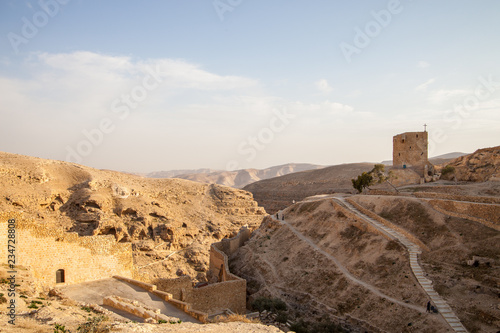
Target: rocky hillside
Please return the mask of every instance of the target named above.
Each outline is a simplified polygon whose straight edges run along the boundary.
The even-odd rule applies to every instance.
[[[352,186],[351,179],[356,177],[363,172],[369,171],[373,168],[373,164],[367,163],[359,163],[355,164],[346,164],[328,167],[321,169],[294,173],[283,176],[257,182],[243,188],[252,193],[259,204],[265,208],[269,213],[273,213],[278,210],[291,205],[293,201],[299,201],[306,197],[318,194],[325,194],[337,192],[351,192],[355,191]]]
[[[232,171],[226,171],[205,169],[195,170],[188,172],[180,173],[179,171],[169,172],[156,172],[147,174],[147,177],[158,178],[171,178],[173,177],[211,184],[216,184],[238,188],[242,188],[249,184],[262,180],[302,171],[319,169],[323,168],[323,166],[308,164],[289,163],[284,165],[276,166],[264,169],[244,169]]]
[[[113,234],[119,242],[132,242],[137,266],[149,277],[171,277],[186,274],[203,281],[208,265],[209,245],[225,237],[233,235],[246,223],[255,228],[259,225],[265,212],[253,199],[251,193],[223,186],[203,184],[179,179],[150,179],[118,172],[98,170],[74,164],[5,153],[0,153],[0,211],[21,211],[38,223],[85,235]],[[170,254],[169,260],[162,261]]]
[[[408,325],[420,332],[446,331],[446,327],[435,316],[426,316],[417,309],[423,309],[427,301],[426,296],[411,273],[408,257],[403,246],[366,229],[364,225],[353,219],[332,204],[331,199],[322,201],[301,203],[293,205],[284,212],[287,222],[298,232],[304,236],[310,243],[296,235],[291,228],[268,218],[247,244],[241,248],[231,263],[231,270],[246,278],[251,300],[260,297],[279,298],[287,303],[290,316],[296,321],[325,321],[338,323],[349,318],[363,321],[376,328],[389,332],[408,332]],[[365,326],[365,331],[378,332]],[[318,251],[311,243],[318,247],[322,252]],[[377,290],[379,294],[372,291]]]
[[[247,279],[251,300],[260,297],[280,298],[287,303],[290,315],[295,320],[349,323],[356,322],[369,332],[447,332],[452,331],[439,315],[424,313],[428,297],[416,280],[410,268],[408,253],[400,243],[386,238],[369,228],[367,223],[348,214],[331,199],[322,199],[317,201],[296,203],[283,211],[288,225],[267,218],[251,239],[231,260],[231,270]],[[371,196],[352,196],[354,201],[378,214],[412,235],[424,249],[420,261],[427,277],[433,281],[434,288],[449,304],[470,332],[496,332],[500,323],[500,309],[497,304],[500,293],[500,232],[476,222],[443,214],[435,210],[424,200],[409,197]]]
[[[480,149],[471,154],[464,156],[458,158],[440,166],[443,171],[442,179],[454,179],[455,177],[459,181],[467,181],[482,182],[490,180],[495,180],[500,181],[500,146],[495,147]]]

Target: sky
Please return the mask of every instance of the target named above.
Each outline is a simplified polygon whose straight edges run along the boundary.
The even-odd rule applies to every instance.
[[[500,145],[500,2],[495,0],[474,1],[454,0],[433,1],[419,0],[360,1],[318,0],[176,0],[150,1],[109,0],[105,1],[73,0],[6,1],[0,1],[0,151],[78,163],[96,168],[135,172],[206,168],[225,170],[268,167],[292,162],[326,165],[359,162],[378,162],[392,159],[392,137],[400,133],[429,130],[429,156],[468,151]]]

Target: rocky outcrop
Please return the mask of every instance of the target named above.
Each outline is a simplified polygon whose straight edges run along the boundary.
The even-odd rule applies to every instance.
[[[459,181],[472,181],[476,182],[493,181],[500,181],[500,146],[490,148],[480,149],[472,154],[460,157],[446,164],[440,166],[443,173],[442,178],[445,179],[451,180],[455,179]]]
[[[66,162],[47,160],[0,152],[0,211],[22,211],[24,215],[40,224],[67,231],[77,232],[80,236],[103,235],[113,235],[118,242],[133,242],[136,266],[142,267],[145,279],[159,277],[175,277],[179,275],[189,275],[200,280],[205,280],[205,273],[208,269],[209,245],[223,238],[234,236],[244,224],[256,229],[266,211],[254,201],[251,193],[223,186],[204,184],[178,179],[150,179],[128,174],[104,170],[98,170]]]

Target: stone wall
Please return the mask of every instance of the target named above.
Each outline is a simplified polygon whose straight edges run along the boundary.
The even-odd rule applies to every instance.
[[[215,246],[229,257],[233,254],[242,246],[248,241],[251,235],[250,229],[246,228],[242,228],[236,237],[224,239],[220,242],[214,244]]]
[[[441,193],[429,192],[415,192],[413,196],[420,198],[444,199],[448,200],[463,201],[481,203],[500,204],[500,197],[484,196],[471,196],[457,195]]]
[[[39,287],[52,287],[56,285],[56,271],[64,269],[64,284],[72,284],[112,277],[116,274],[128,277],[134,276],[134,270],[131,243],[117,243],[112,235],[79,237],[77,233],[68,233],[62,230],[50,228],[31,220],[26,220],[21,213],[0,213],[0,257],[3,263],[7,263],[7,236],[8,230],[7,221],[13,217],[16,221],[16,264],[30,269]]]
[[[167,316],[161,313],[160,309],[152,308],[148,307],[140,302],[127,299],[116,296],[108,296],[103,299],[103,304],[114,308],[123,311],[127,312],[141,318],[146,319],[146,322],[153,323],[157,323],[161,320],[167,323],[175,323],[179,322],[179,318]]]
[[[487,226],[496,230],[500,230],[500,205],[496,204],[489,204],[468,202],[447,200],[429,199],[429,203],[433,206],[433,208],[445,214],[475,221]]]
[[[200,288],[193,288],[190,280],[187,276],[175,279],[160,279],[155,282],[157,289],[169,293],[174,297],[173,301],[177,300],[181,303],[190,305],[193,310],[210,314],[221,312],[222,310],[229,309],[234,312],[244,314],[246,311],[246,280],[240,278],[229,271],[228,256],[232,254],[250,238],[252,232],[247,228],[243,228],[236,236],[211,245],[210,252],[210,263],[209,268],[213,276],[218,277],[218,283],[211,284]]]
[[[191,304],[193,309],[210,314],[216,313],[226,309],[229,309],[234,312],[242,314],[246,313],[246,280],[242,279],[213,284],[200,288],[194,288],[187,292],[186,295],[185,302]]]
[[[393,137],[393,166],[397,166],[401,167],[405,165],[408,167],[419,166],[424,166],[429,164],[428,157],[428,132],[408,132],[397,135]]]
[[[183,290],[188,290],[192,289],[193,285],[191,278],[188,276],[183,276],[178,278],[172,279],[158,279],[153,282],[157,287],[158,290],[164,291],[172,294],[173,298],[179,300],[184,301]]]

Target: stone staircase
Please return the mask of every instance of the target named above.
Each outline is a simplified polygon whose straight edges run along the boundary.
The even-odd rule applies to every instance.
[[[389,236],[389,237],[398,241],[405,246],[409,253],[410,262],[410,266],[414,275],[421,286],[427,294],[434,305],[445,320],[455,332],[468,332],[462,324],[451,308],[446,302],[432,287],[432,281],[425,277],[425,273],[418,261],[418,257],[421,252],[421,249],[402,234],[366,215],[361,212],[343,198],[339,197],[334,199],[366,221]]]

